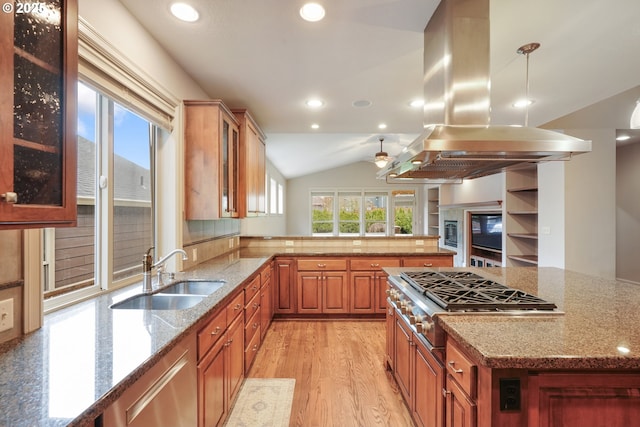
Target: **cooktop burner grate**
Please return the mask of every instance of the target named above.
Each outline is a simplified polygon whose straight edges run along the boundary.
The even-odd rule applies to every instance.
[[[556,305],[523,291],[511,288],[473,273],[452,271],[446,272],[424,272],[402,272],[401,276],[413,287],[447,311],[479,311],[530,310],[554,310]]]

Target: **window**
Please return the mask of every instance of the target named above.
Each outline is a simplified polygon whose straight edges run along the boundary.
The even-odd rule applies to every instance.
[[[361,205],[362,198],[360,193],[339,193],[338,197],[339,201],[339,235],[360,235]]]
[[[334,191],[311,191],[311,235],[368,236],[382,236],[389,235],[389,197],[387,192],[360,191],[346,191],[342,192]]]
[[[312,193],[311,199],[312,219],[312,235],[334,235],[334,195],[331,193]]]
[[[268,211],[270,215],[284,215],[284,188],[283,184],[279,183],[277,179],[267,176],[266,185],[266,189],[268,196],[269,205],[268,207]]]
[[[412,189],[407,191],[393,191],[394,211],[394,235],[413,235],[414,221],[415,193]]]
[[[128,283],[139,278],[141,256],[149,247],[154,246],[154,211],[153,207],[155,140],[163,130],[117,102],[86,84],[78,83],[78,169],[77,186],[78,208],[78,228],[46,229],[44,240],[45,253],[44,290],[45,299],[85,288],[106,289],[113,283]]]

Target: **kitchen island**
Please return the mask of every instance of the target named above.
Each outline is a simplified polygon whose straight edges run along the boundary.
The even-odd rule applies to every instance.
[[[435,315],[436,328],[444,332],[444,347],[430,352],[443,357],[432,364],[442,374],[432,380],[433,389],[443,390],[443,401],[434,409],[444,411],[445,425],[510,426],[628,426],[640,418],[640,328],[640,286],[576,273],[559,269],[558,268],[475,268],[445,269],[472,272],[485,278],[554,303],[558,309],[552,313],[519,314],[490,312],[443,312]],[[419,347],[421,338],[416,328],[408,323],[404,330],[411,330],[409,338]],[[385,269],[389,275],[398,275],[403,269]],[[386,331],[392,335],[399,329]],[[398,309],[396,318],[403,316]]]

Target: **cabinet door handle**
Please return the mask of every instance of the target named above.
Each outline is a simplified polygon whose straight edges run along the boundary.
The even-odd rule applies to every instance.
[[[433,266],[433,263],[424,263],[423,266],[425,267],[429,267]]]
[[[443,387],[442,392],[443,396],[446,397],[451,394],[451,392],[447,390],[444,388]]]
[[[255,308],[256,310],[259,306],[259,304],[255,303],[253,305],[254,310]]]
[[[322,264],[318,263],[317,266],[319,268],[325,268],[326,266],[326,264]]]
[[[452,367],[454,372],[459,374],[463,373],[463,370],[461,369],[457,369],[454,367],[455,363],[455,361],[449,361],[448,364]]]
[[[216,335],[220,332],[221,328],[218,326],[217,326],[214,331],[211,332],[211,335]]]
[[[235,311],[236,309],[236,311],[240,309],[241,308],[241,304],[238,303],[234,308]]]
[[[379,263],[371,263],[370,266],[374,268],[379,267]]]
[[[256,329],[258,328],[256,327],[260,326],[256,323],[254,323],[253,326],[254,331]]]
[[[12,204],[17,203],[18,199],[18,197],[17,193],[13,192],[8,192],[0,194],[0,198],[6,202],[6,203],[10,203]]]

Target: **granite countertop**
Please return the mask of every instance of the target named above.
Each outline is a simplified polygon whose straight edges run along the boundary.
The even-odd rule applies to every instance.
[[[640,369],[640,286],[613,280],[604,279],[555,268],[508,268],[469,269],[507,286],[519,289],[555,303],[564,314],[541,316],[521,316],[474,314],[448,314],[440,316],[437,320],[446,332],[452,337],[479,363],[492,368],[520,368],[536,370],[555,369]]]
[[[176,274],[175,280],[190,279],[224,279],[227,283],[200,303],[187,310],[111,310],[109,306],[141,292],[141,283],[110,292],[47,315],[42,328],[15,341],[0,345],[0,427],[89,425],[93,427],[93,420],[129,386],[168,352],[183,338],[196,331],[220,303],[226,303],[231,294],[275,255],[305,255],[346,256],[369,255],[406,256],[414,253],[385,248],[352,249],[326,247],[297,248],[291,251],[272,248],[240,249]],[[420,255],[450,255],[455,252],[436,248],[426,248],[415,252]]]

